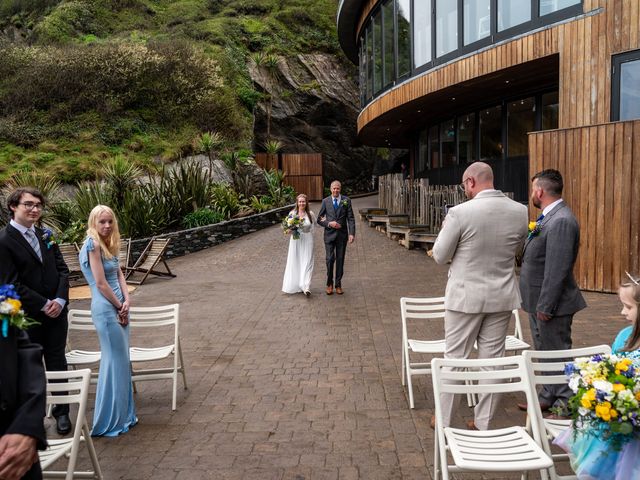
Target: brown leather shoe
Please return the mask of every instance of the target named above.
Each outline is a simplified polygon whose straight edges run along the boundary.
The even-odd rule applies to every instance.
[[[540,402],[539,406],[540,404],[541,411],[547,411],[553,406],[545,402]],[[529,406],[525,403],[517,403],[517,407],[521,410],[523,411],[527,411],[528,407]]]
[[[344,293],[341,287],[336,287],[335,290],[336,294],[341,295]]]
[[[435,430],[436,423],[436,419],[435,415],[433,415],[431,416],[430,425],[431,429]]]
[[[467,429],[470,430],[475,430],[475,431],[479,430],[476,426],[473,420],[469,420],[468,422],[467,420]]]
[[[333,287],[334,286],[330,285],[326,287],[326,294],[328,295],[332,295],[333,293]]]

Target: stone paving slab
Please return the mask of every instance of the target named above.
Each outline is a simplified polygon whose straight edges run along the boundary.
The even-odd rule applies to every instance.
[[[131,295],[134,306],[181,303],[181,337],[187,370],[188,390],[178,389],[178,410],[172,413],[170,381],[140,383],[135,399],[140,423],[128,433],[115,439],[99,438],[94,440],[106,479],[154,479],[159,480],[238,479],[274,480],[429,479],[433,474],[433,433],[428,425],[433,406],[429,376],[417,378],[415,388],[416,409],[409,410],[407,393],[400,384],[401,330],[399,300],[400,296],[441,296],[444,290],[448,268],[436,265],[422,250],[407,250],[357,219],[357,240],[347,251],[343,296],[324,294],[325,265],[321,228],[315,231],[315,267],[311,298],[280,293],[288,242],[277,226],[168,262],[177,279],[151,279]],[[616,295],[586,293],[590,307],[575,317],[573,338],[576,346],[611,343],[617,331],[624,326]],[[498,425],[525,419],[515,407],[516,398],[506,396],[501,403]],[[75,347],[98,345],[90,335],[73,333],[70,338]],[[354,199],[354,210],[377,206],[377,196]],[[520,478],[514,475],[467,474],[455,478]],[[457,422],[472,417],[470,409],[461,405]],[[71,302],[71,308],[89,308],[89,300]],[[85,451],[81,453],[81,467],[88,464]],[[160,339],[160,333],[149,336],[149,341]],[[525,336],[531,339],[525,320]],[[437,335],[443,329],[429,329]]]

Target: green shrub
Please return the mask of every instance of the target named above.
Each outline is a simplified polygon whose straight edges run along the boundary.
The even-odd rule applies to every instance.
[[[250,206],[256,213],[260,213],[268,210],[272,208],[271,199],[269,196],[262,196],[258,197],[254,195],[251,197]]]
[[[0,17],[10,16],[22,12],[33,12],[42,11],[59,3],[62,0],[0,0]]]
[[[214,224],[225,220],[224,215],[219,212],[206,207],[197,210],[188,214],[183,218],[182,223],[185,228],[192,228]]]
[[[37,38],[43,42],[53,42],[62,43],[66,42],[80,34],[93,33],[97,33],[100,27],[95,17],[96,15],[95,7],[88,2],[78,1],[68,1],[60,4],[35,27],[34,32]]]
[[[87,227],[85,221],[79,220],[74,220],[61,232],[58,239],[59,243],[77,243],[79,244],[85,240]]]
[[[217,184],[213,186],[211,198],[211,204],[215,210],[223,214],[225,219],[228,219],[235,215],[239,212],[241,205],[237,192],[228,184]]]

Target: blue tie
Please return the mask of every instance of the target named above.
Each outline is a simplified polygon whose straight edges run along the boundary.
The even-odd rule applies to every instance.
[[[334,210],[337,210],[338,208],[338,199],[336,198],[334,198],[333,201]]]
[[[546,216],[543,214],[539,214],[541,215],[537,218],[536,222],[538,222],[542,221],[542,219]]]

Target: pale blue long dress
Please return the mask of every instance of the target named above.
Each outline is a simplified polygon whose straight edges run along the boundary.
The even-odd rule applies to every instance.
[[[82,272],[90,286],[92,299],[91,304],[92,319],[98,334],[101,351],[101,356],[91,436],[117,436],[128,431],[137,421],[133,396],[129,355],[129,326],[122,326],[118,321],[116,308],[104,297],[97,287],[90,266],[88,253],[95,248],[93,239],[87,238],[82,246],[79,256]],[[106,279],[116,296],[122,301],[124,300],[118,279],[118,260],[117,256],[110,259],[101,258]]]

